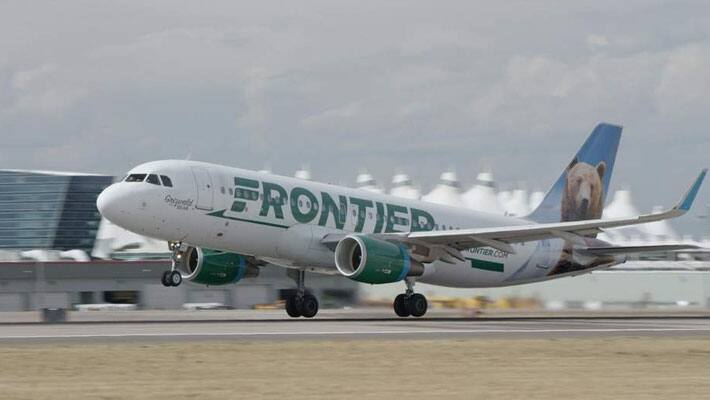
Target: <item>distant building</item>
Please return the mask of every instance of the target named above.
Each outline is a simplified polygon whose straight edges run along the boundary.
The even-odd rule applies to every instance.
[[[671,241],[676,241],[680,238],[671,226],[669,222],[664,220],[651,223],[623,227],[605,230],[604,234],[599,237],[617,243],[641,243]],[[612,201],[604,208],[603,214],[603,218],[607,219],[624,218],[630,218],[641,214],[638,209],[634,204],[632,195],[630,190],[618,190],[614,193]],[[657,212],[662,211],[663,207],[658,206],[654,208],[653,212]]]
[[[474,210],[492,213],[502,215],[505,213],[503,206],[498,201],[493,174],[490,172],[482,172],[478,175],[476,184],[463,195],[463,201],[466,207]]]
[[[303,167],[295,172],[294,177],[299,179],[306,180],[311,180],[312,178],[311,173],[309,168],[305,167]]]
[[[39,249],[62,250],[81,250],[91,253],[101,219],[95,204],[98,194],[114,180],[112,176],[73,173],[13,170],[0,170],[0,249],[30,250]]]
[[[447,171],[442,173],[438,185],[430,192],[422,197],[423,201],[451,206],[460,207],[464,206],[461,196],[460,189],[460,183],[455,171]]]
[[[365,171],[363,171],[357,176],[356,181],[356,187],[361,189],[376,193],[384,193],[384,189],[378,184],[372,175]]]
[[[411,179],[405,174],[401,173],[394,174],[392,181],[392,187],[390,191],[391,195],[407,199],[418,200],[421,196],[420,190],[413,186]]]
[[[529,200],[529,208],[530,212],[534,211],[541,204],[544,199],[545,195],[545,193],[541,191],[535,191],[531,193]]]
[[[529,205],[529,201],[528,192],[523,189],[515,189],[512,193],[510,199],[504,206],[509,216],[514,216],[521,217],[525,216],[530,213]]]

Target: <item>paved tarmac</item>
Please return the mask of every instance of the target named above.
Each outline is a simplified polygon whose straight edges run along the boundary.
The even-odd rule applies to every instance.
[[[106,321],[65,323],[60,324],[16,323],[0,324],[0,343],[69,342],[125,342],[148,341],[152,342],[218,340],[342,340],[365,339],[394,340],[468,338],[512,338],[651,336],[677,336],[710,337],[710,318],[681,316],[627,317],[600,316],[596,317],[493,317],[485,318],[437,317],[416,319],[380,318],[359,318],[351,313],[350,318],[296,319],[245,319],[218,321],[214,320],[132,321],[110,322]]]

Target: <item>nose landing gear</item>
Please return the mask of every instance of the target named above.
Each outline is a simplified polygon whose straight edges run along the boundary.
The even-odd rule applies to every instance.
[[[297,270],[295,278],[297,285],[297,289],[296,294],[289,296],[286,300],[285,308],[288,315],[293,318],[297,318],[302,316],[306,318],[312,318],[318,313],[319,305],[317,298],[313,295],[305,291],[305,271],[301,270]]]
[[[161,282],[163,286],[170,287],[175,287],[179,286],[182,282],[182,277],[179,271],[175,270],[168,270],[163,273],[161,277]]]
[[[175,287],[179,286],[182,282],[182,276],[177,269],[177,265],[180,260],[182,256],[181,250],[182,242],[169,242],[168,244],[169,248],[172,252],[171,258],[172,264],[171,269],[163,273],[161,277],[161,283],[166,287]]]
[[[428,303],[425,296],[418,293],[414,293],[414,281],[410,279],[406,279],[407,289],[405,293],[397,295],[392,306],[397,316],[402,317],[406,317],[410,316],[419,317],[423,316],[426,312],[428,308]]]

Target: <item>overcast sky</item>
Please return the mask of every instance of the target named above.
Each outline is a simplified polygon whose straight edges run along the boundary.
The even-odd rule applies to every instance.
[[[524,183],[528,189],[547,189],[599,120],[622,124],[625,128],[611,186],[631,188],[643,212],[657,204],[672,205],[701,168],[710,165],[710,1],[595,1],[587,3],[558,1],[300,1],[296,2],[180,1],[92,1],[0,2],[0,167],[56,169],[120,174],[139,163],[154,159],[186,157],[254,169],[266,167],[287,176],[306,163],[317,180],[352,184],[359,169],[366,168],[385,184],[397,169],[407,172],[427,191],[445,168],[454,167],[467,187],[483,167],[492,168],[499,183]],[[710,181],[706,183],[687,228],[695,233],[710,232],[710,227],[697,218],[710,202]]]

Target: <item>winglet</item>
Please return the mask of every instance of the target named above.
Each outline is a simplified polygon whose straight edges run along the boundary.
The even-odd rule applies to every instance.
[[[686,212],[690,209],[695,199],[705,177],[707,173],[707,167],[701,171],[701,172],[687,192],[683,196],[680,201],[674,208],[674,209]]]

